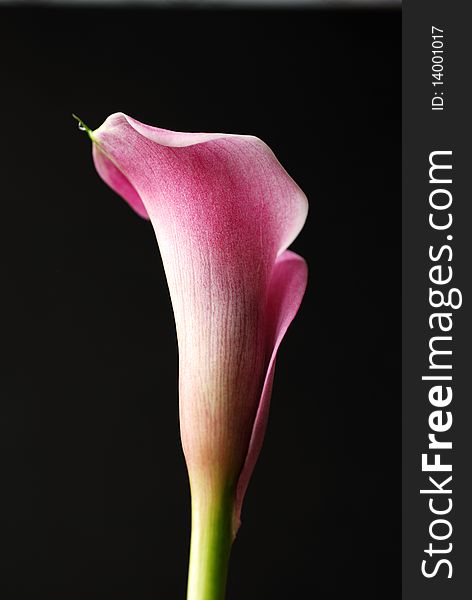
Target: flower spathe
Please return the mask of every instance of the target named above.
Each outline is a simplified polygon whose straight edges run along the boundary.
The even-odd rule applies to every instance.
[[[91,133],[95,166],[102,179],[129,203],[140,216],[151,220],[161,253],[174,311],[179,349],[179,395],[181,436],[193,495],[224,488],[232,494],[233,528],[237,529],[242,500],[261,447],[267,420],[277,349],[301,302],[306,285],[307,269],[303,258],[286,249],[299,233],[307,216],[307,201],[301,190],[285,171],[266,144],[253,136],[174,132],[145,125],[122,113],[116,113],[107,118],[101,127]]]

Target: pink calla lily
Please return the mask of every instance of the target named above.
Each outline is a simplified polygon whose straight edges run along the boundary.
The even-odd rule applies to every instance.
[[[193,524],[197,529],[201,507],[216,490],[229,497],[233,536],[237,530],[242,501],[262,444],[267,421],[276,356],[279,345],[298,309],[306,287],[307,269],[304,259],[287,249],[302,228],[307,214],[307,202],[303,193],[282,167],[268,146],[256,137],[240,135],[173,132],[145,125],[120,112],[107,118],[101,127],[89,134],[93,142],[93,157],[98,173],[140,216],[151,220],[161,253],[173,305],[179,348],[179,391],[181,436],[192,490]]]

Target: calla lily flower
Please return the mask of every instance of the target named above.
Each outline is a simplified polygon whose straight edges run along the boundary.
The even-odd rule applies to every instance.
[[[192,533],[188,593],[189,600],[216,600],[224,597],[226,567],[232,541],[239,526],[242,501],[262,444],[267,422],[277,349],[300,305],[306,287],[307,269],[304,259],[287,249],[301,230],[307,215],[307,198],[280,164],[268,146],[256,137],[244,135],[175,132],[146,125],[122,113],[112,114],[96,131],[87,130],[93,142],[93,159],[100,177],[142,217],[151,221],[161,254],[173,306],[179,349],[179,395],[181,438],[189,475],[192,498]]]

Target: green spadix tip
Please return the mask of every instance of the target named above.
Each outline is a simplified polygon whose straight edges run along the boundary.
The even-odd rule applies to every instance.
[[[77,122],[78,120],[78,128],[82,131],[86,131],[89,137],[92,139],[92,131],[78,116],[73,113],[72,112],[72,116]]]

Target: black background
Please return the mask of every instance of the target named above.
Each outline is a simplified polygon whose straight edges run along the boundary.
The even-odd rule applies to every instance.
[[[232,553],[227,600],[287,598],[343,599],[353,594],[371,600],[400,597],[400,236],[401,17],[399,11],[355,12],[75,10],[5,9],[0,10],[2,227],[1,536],[0,588],[4,598],[117,599],[185,598],[190,517],[186,473],[178,436],[177,353],[170,301],[151,225],[141,220],[100,181],[93,168],[89,141],[69,115],[76,111],[92,129],[119,109],[145,122],[176,130],[252,133],[265,140],[310,199],[310,216],[294,247],[310,264],[310,281],[304,303],[280,350],[267,438],[243,507],[243,523]]]

